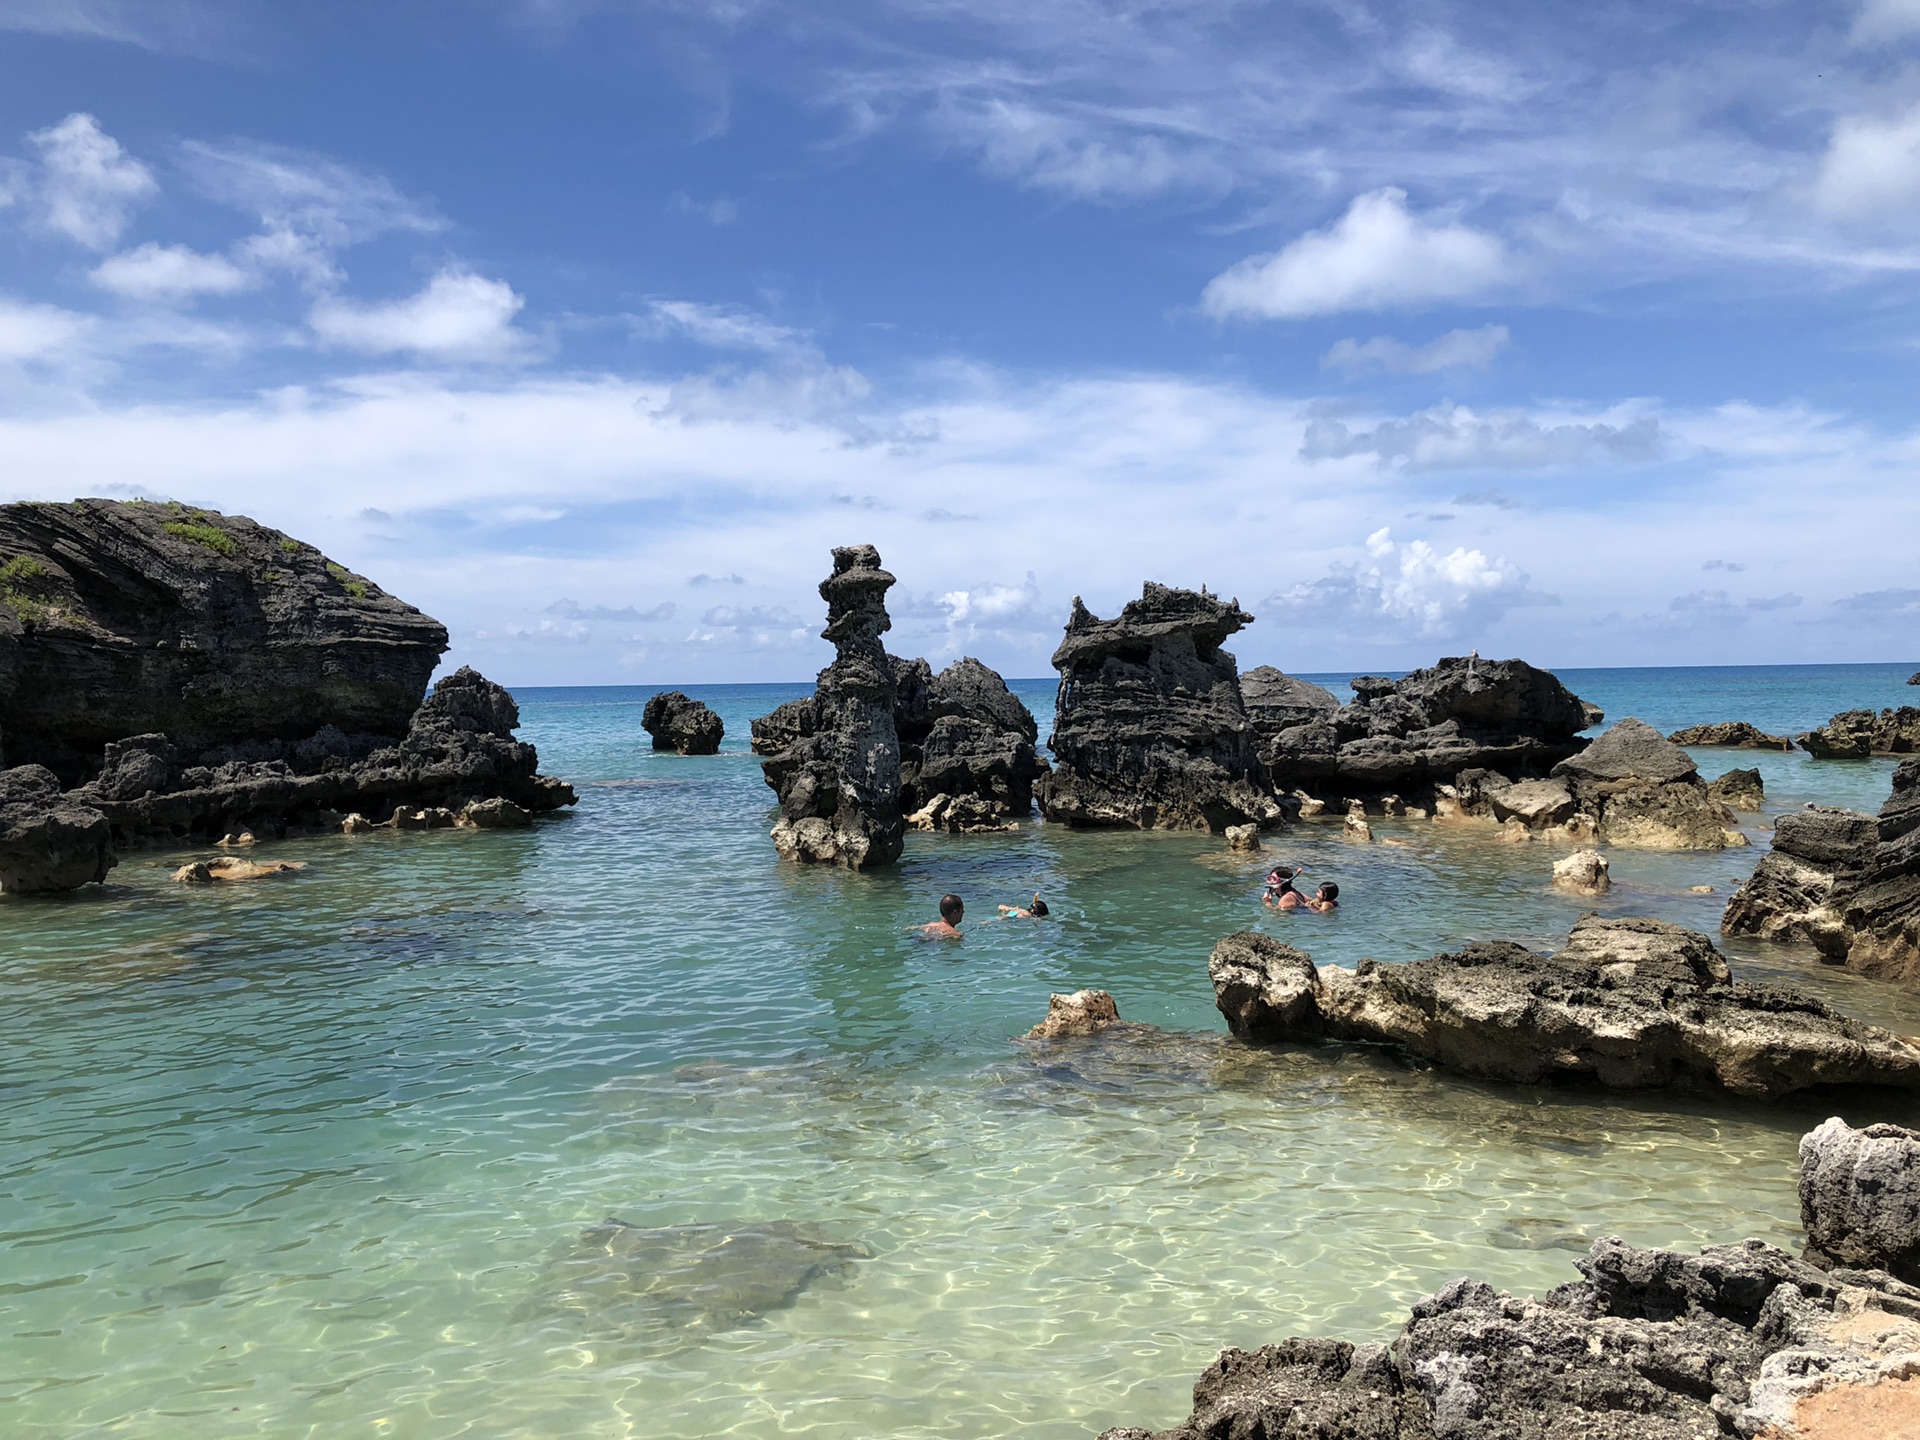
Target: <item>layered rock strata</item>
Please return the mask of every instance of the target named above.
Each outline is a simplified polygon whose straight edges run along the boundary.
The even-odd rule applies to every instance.
[[[1396,681],[1369,676],[1353,680],[1354,701],[1328,714],[1277,733],[1268,744],[1265,757],[1273,783],[1282,790],[1298,786],[1324,798],[1374,797],[1390,792],[1428,805],[1436,787],[1466,770],[1494,771],[1507,781],[1545,775],[1551,766],[1581,749],[1578,733],[1604,718],[1599,710],[1574,696],[1554,675],[1519,660],[1490,661],[1471,656],[1447,658]]]
[[[650,697],[643,708],[642,727],[650,736],[653,750],[670,750],[682,756],[716,754],[724,735],[724,722],[711,708],[679,691],[667,691]]]
[[[901,805],[912,823],[924,828],[960,831],[1004,828],[1030,816],[1035,784],[1049,767],[1037,754],[1037,721],[999,674],[975,658],[964,657],[934,675],[926,660],[892,660],[896,689],[895,721],[901,744]]]
[[[10,763],[45,763],[69,786],[90,777],[106,744],[136,734],[165,732],[183,752],[272,740],[297,741],[330,726],[349,733],[403,735],[448,642],[444,626],[298,540],[248,519],[178,505],[85,499],[63,504],[30,502],[0,506],[0,742]]]
[[[1290,1339],[1250,1351],[1227,1348],[1195,1383],[1191,1417],[1171,1430],[1110,1429],[1099,1440],[1564,1440],[1702,1440],[1706,1437],[1887,1436],[1904,1435],[1914,1410],[1909,1377],[1920,1373],[1920,1290],[1876,1268],[1823,1271],[1759,1240],[1704,1248],[1697,1254],[1640,1248],[1606,1236],[1574,1265],[1582,1277],[1538,1297],[1518,1297],[1464,1277],[1417,1304],[1393,1341],[1358,1346],[1325,1339]],[[1824,1414],[1848,1415],[1854,1428],[1817,1431],[1811,1421]]]
[[[1236,1038],[1265,1043],[1333,1040],[1393,1045],[1442,1068],[1489,1079],[1528,1083],[1577,1077],[1619,1089],[1689,1087],[1767,1100],[1819,1085],[1873,1085],[1920,1091],[1920,1046],[1787,989],[1736,982],[1709,938],[1659,920],[1589,916],[1575,925],[1563,950],[1546,957],[1511,942],[1480,943],[1410,964],[1315,967],[1309,956],[1262,935],[1241,932],[1217,944],[1208,965],[1218,1006]]]
[[[1779,816],[1772,847],[1730,901],[1722,921],[1723,932],[1810,942],[1826,957],[1861,973],[1895,979],[1920,980],[1920,759],[1908,759],[1895,770],[1890,796],[1877,816],[1821,806]]]
[[[1839,713],[1826,724],[1799,737],[1800,746],[1817,758],[1838,759],[1862,759],[1878,755],[1904,755],[1920,752],[1920,707],[1903,706],[1875,712],[1866,708]]]
[[[1278,825],[1285,814],[1269,790],[1255,731],[1241,698],[1236,659],[1221,645],[1253,619],[1233,601],[1149,582],[1114,620],[1100,620],[1076,597],[1063,641],[1052,660],[1061,677],[1051,744],[1056,767],[1036,788],[1046,818],[1073,825],[1223,831],[1234,824]]]
[[[1614,846],[1653,849],[1716,849],[1747,843],[1727,805],[1711,793],[1686,752],[1642,721],[1631,717],[1621,720],[1579,753],[1555,764],[1552,774],[1565,780],[1581,809],[1597,817],[1600,837]]]
[[[755,726],[756,747],[783,742],[762,761],[765,779],[779,797],[779,816],[771,834],[777,850],[784,859],[863,870],[893,863],[902,850],[904,822],[900,804],[901,754],[895,719],[896,688],[893,665],[880,638],[891,626],[884,595],[895,582],[872,545],[834,548],[832,573],[818,588],[829,609],[823,637],[836,645],[836,659],[819,673],[814,695],[784,706]]]
[[[1790,737],[1767,734],[1747,721],[1703,723],[1673,733],[1666,738],[1679,745],[1703,747],[1768,749],[1791,752],[1795,745]]]

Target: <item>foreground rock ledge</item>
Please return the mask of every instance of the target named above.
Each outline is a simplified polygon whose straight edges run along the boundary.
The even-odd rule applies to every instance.
[[[1564,949],[1548,957],[1511,942],[1480,943],[1410,964],[1316,967],[1309,956],[1265,936],[1241,931],[1216,944],[1209,967],[1218,1005],[1235,1037],[1256,1042],[1344,1041],[1396,1045],[1447,1070],[1495,1080],[1529,1082],[1581,1077],[1614,1088],[1693,1088],[1767,1100],[1817,1086],[1864,1085],[1920,1090],[1920,1046],[1784,988],[1736,982],[1709,938],[1664,921],[1636,918],[1605,919],[1590,915],[1576,924]]]

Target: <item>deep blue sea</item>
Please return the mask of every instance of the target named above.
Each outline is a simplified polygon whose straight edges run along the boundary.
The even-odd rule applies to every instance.
[[[9,1437],[775,1437],[1085,1437],[1114,1422],[1174,1423],[1217,1348],[1301,1334],[1385,1337],[1412,1301],[1467,1271],[1520,1293],[1556,1285],[1596,1234],[1669,1245],[1797,1236],[1795,1142],[1836,1103],[1855,1122],[1898,1115],[1901,1102],[1798,1100],[1779,1105],[1466,1084],[1363,1051],[1246,1052],[1221,1045],[1205,964],[1214,939],[1262,927],[1328,961],[1413,959],[1476,937],[1553,945],[1587,906],[1547,887],[1554,846],[1493,844],[1472,828],[1376,821],[1374,846],[1343,843],[1338,824],[1297,826],[1248,859],[1203,836],[1068,832],[1034,822],[1003,836],[911,836],[900,867],[864,877],[780,865],[768,841],[771,796],[747,747],[747,722],[807,686],[687,687],[725,718],[723,754],[692,759],[652,753],[638,721],[651,687],[522,690],[523,734],[582,795],[577,809],[526,832],[378,834],[269,847],[310,867],[289,879],[221,890],[168,884],[184,853],[129,855],[106,886],[54,901],[0,898],[0,1010],[8,1019],[0,1107],[0,1431]],[[1665,729],[1727,718],[1798,732],[1845,708],[1913,703],[1906,665],[1561,671],[1584,698]],[[1748,848],[1701,855],[1616,851],[1606,912],[1656,914],[1709,931],[1770,834],[1758,815]],[[1126,1016],[1179,1032],[1146,1056],[1039,1057],[1015,1042],[1058,990],[1110,988]],[[1867,1019],[1920,1033],[1920,993],[1823,967],[1801,946],[1729,943],[1737,972],[1800,985]],[[1695,751],[1705,773],[1757,764],[1776,810],[1816,801],[1877,808],[1892,765],[1770,753]],[[1341,883],[1345,907],[1333,916],[1271,915],[1256,903],[1258,876],[1277,854]],[[949,889],[970,905],[964,943],[929,944],[908,933]],[[1044,924],[989,918],[1039,889],[1055,910]],[[1048,730],[1052,682],[1015,684]]]

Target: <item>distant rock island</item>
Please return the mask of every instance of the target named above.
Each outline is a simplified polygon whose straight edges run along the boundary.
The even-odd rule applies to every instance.
[[[103,878],[119,849],[145,844],[186,844],[239,835],[263,839],[342,828],[352,816],[368,829],[401,811],[420,818],[417,828],[456,823],[476,802],[497,801],[475,825],[523,824],[534,813],[574,803],[571,787],[538,773],[535,748],[514,740],[518,709],[506,690],[467,668],[426,689],[449,640],[444,626],[301,541],[248,519],[172,503],[85,500],[0,506],[0,757],[11,768],[0,775],[0,889],[62,890]]]

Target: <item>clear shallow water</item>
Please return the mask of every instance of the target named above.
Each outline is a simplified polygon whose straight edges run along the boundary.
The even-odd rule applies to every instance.
[[[637,722],[647,690],[527,691],[522,710],[549,769],[581,782],[579,811],[528,833],[385,835],[282,846],[312,868],[287,882],[204,892],[166,883],[175,855],[131,856],[106,888],[52,903],[0,902],[0,1004],[9,1037],[0,1087],[0,1404],[8,1436],[999,1436],[1082,1436],[1121,1419],[1171,1423],[1215,1349],[1301,1333],[1384,1336],[1412,1301],[1466,1270],[1520,1291],[1559,1284],[1588,1237],[1611,1231],[1648,1244],[1795,1237],[1794,1144],[1833,1101],[1771,1107],[1462,1084],[1360,1052],[1249,1053],[1221,1044],[1204,966],[1212,941],[1234,927],[1263,926],[1329,960],[1414,958],[1474,936],[1553,943],[1584,907],[1545,888],[1550,846],[1502,847],[1452,829],[1380,822],[1375,847],[1346,846],[1334,826],[1301,826],[1272,850],[1340,883],[1350,904],[1335,917],[1269,916],[1252,900],[1260,871],[1200,837],[1070,833],[1039,825],[995,837],[914,837],[897,873],[859,878],[778,866],[745,723],[800,687],[712,688],[730,753],[702,760],[653,755]],[[1850,704],[1902,704],[1907,666],[1829,671],[1567,673],[1580,694],[1663,727],[1725,717],[1799,730]],[[1610,912],[1659,914],[1708,930],[1757,850],[1703,856],[1615,855]],[[1110,987],[1128,1016],[1185,1032],[1140,1053],[1098,1045],[1031,1050],[1009,1042],[1043,1013],[1048,992]],[[1891,766],[1698,751],[1707,772],[1755,762],[1781,809],[1813,799],[1876,807]],[[1920,1032],[1920,995],[1821,968],[1795,947],[1732,946],[1741,973],[1788,977],[1880,1022]],[[904,933],[948,887],[968,896],[973,924],[962,946],[928,945]],[[638,1264],[595,1254],[582,1235],[610,1215],[660,1234]],[[977,923],[1039,886],[1057,921]],[[702,1260],[686,1227],[710,1223],[744,1237]],[[824,1242],[859,1244],[870,1257],[822,1266]],[[1893,1116],[1898,1103],[1843,1107],[1855,1122]],[[1050,688],[1022,686],[1045,728]]]

